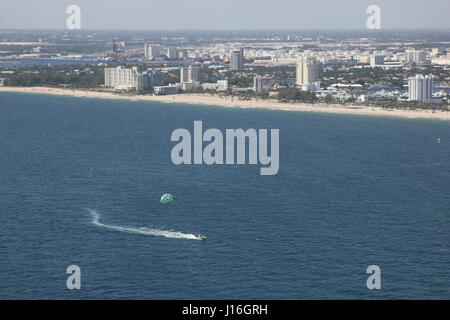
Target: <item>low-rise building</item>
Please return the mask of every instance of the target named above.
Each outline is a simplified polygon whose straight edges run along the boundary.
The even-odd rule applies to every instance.
[[[228,80],[226,79],[224,80],[218,80],[217,83],[203,83],[201,86],[204,88],[202,89],[209,90],[226,91],[228,88]]]
[[[175,94],[178,92],[178,88],[176,86],[172,86],[168,85],[170,86],[156,86],[153,88],[155,94],[159,94],[166,95]]]
[[[179,85],[181,85],[181,90],[185,91],[194,89],[200,87],[200,82],[183,82]]]

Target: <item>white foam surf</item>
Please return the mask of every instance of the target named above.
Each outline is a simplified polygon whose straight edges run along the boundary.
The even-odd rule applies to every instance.
[[[157,229],[148,228],[144,227],[137,228],[112,225],[105,224],[100,222],[100,215],[96,210],[87,209],[90,213],[92,217],[92,223],[97,226],[114,230],[121,232],[140,234],[148,236],[160,236],[168,238],[185,239],[196,240],[200,240],[193,234],[188,234],[180,232],[174,231],[169,231]]]

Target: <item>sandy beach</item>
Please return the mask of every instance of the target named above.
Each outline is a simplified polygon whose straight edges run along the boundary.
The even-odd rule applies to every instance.
[[[229,107],[254,108],[264,108],[278,110],[337,113],[382,116],[392,116],[408,118],[420,118],[450,120],[450,112],[437,111],[433,113],[431,110],[390,110],[370,107],[352,106],[346,106],[334,104],[318,104],[296,103],[283,103],[273,100],[257,100],[245,101],[226,97],[226,98],[205,94],[183,94],[159,96],[143,95],[132,95],[93,91],[43,87],[0,87],[0,92],[14,92],[71,96],[78,97],[105,98],[110,99],[121,99],[137,101],[158,101],[163,102],[213,105]]]

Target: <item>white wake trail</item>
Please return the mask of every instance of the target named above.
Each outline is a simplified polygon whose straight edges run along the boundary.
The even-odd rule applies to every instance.
[[[96,210],[87,209],[90,213],[92,217],[92,223],[97,226],[114,230],[122,232],[134,233],[139,234],[150,236],[160,236],[168,238],[187,239],[195,240],[199,240],[198,237],[193,234],[186,234],[181,232],[160,230],[161,229],[152,229],[144,227],[138,228],[109,225],[100,222],[100,215]]]

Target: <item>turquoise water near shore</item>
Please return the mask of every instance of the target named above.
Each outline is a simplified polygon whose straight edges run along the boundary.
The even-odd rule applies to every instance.
[[[446,121],[218,107],[0,92],[0,298],[5,299],[288,299],[450,299],[450,122]],[[280,170],[276,176],[259,176],[259,165],[174,165],[169,155],[174,144],[170,139],[171,132],[179,127],[192,130],[194,120],[202,120],[204,129],[211,128],[280,128]],[[82,290],[67,290],[65,269],[72,264],[80,266],[82,274]],[[374,264],[381,267],[382,290],[368,290],[366,268]],[[158,198],[164,193],[174,194],[174,202],[162,206]],[[197,234],[206,235],[207,241],[195,240]]]

